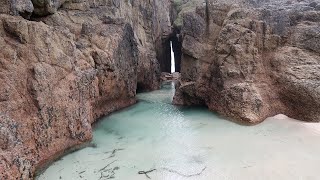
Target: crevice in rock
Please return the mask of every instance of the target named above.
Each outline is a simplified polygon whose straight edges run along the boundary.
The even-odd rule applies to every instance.
[[[181,62],[182,48],[182,44],[180,36],[180,30],[178,28],[174,28],[173,32],[170,38],[170,40],[172,43],[172,49],[174,53],[175,65],[175,72],[180,72],[181,66]]]
[[[170,73],[171,71],[171,52],[170,43],[170,39],[165,37],[166,38],[162,38],[156,41],[156,46],[157,56],[158,62],[159,60],[160,68],[161,72],[166,72]]]
[[[147,88],[145,84],[141,82],[138,82],[137,85],[136,93],[138,93],[145,92]]]
[[[182,53],[181,49],[182,47],[182,43],[180,37],[180,31],[178,28],[174,28],[173,32],[166,38],[164,38],[156,43],[157,51],[157,58],[159,62],[161,72],[166,72],[171,73],[171,42],[172,44],[172,49],[174,53],[175,65],[175,72],[180,72],[181,66],[180,67],[181,61],[181,57]]]

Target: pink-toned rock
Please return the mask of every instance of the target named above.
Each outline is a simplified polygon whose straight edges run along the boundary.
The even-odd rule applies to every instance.
[[[175,104],[190,105],[207,105],[210,109],[239,122],[250,124],[259,123],[267,117],[280,113],[306,121],[320,121],[320,116],[319,31],[319,4],[307,0],[296,2],[246,0],[232,1],[226,0],[222,3],[215,3],[209,0],[207,5],[197,0],[184,0],[179,8],[168,0],[138,0],[132,1],[110,0],[24,0],[6,0],[0,2],[0,171],[0,179],[33,179],[35,171],[68,151],[84,145],[92,139],[92,124],[100,117],[135,103],[136,90],[151,90],[159,88],[161,71],[170,72],[170,40],[178,58],[182,50],[181,76],[174,99]],[[177,74],[164,74],[163,79],[171,79],[180,78]],[[180,70],[179,58],[177,69]]]
[[[171,73],[162,72],[161,74],[161,78],[160,76],[161,81],[176,81],[180,78],[180,74],[179,72],[175,72]]]
[[[281,1],[266,2],[262,1],[242,1],[238,5],[233,2],[215,3],[211,0],[207,6],[199,6],[180,15],[184,21],[181,27],[182,35],[182,48],[181,79],[174,98],[174,104],[190,105],[195,104],[207,105],[210,109],[239,122],[247,124],[254,124],[262,121],[268,117],[281,113],[306,121],[320,121],[320,98],[319,94],[320,78],[319,67],[320,63],[319,48],[320,19],[318,17],[319,13],[306,2],[286,4]]]
[[[163,32],[167,32],[169,28],[163,28],[158,24],[159,20],[167,19],[169,11],[164,9],[169,5],[162,5],[162,9],[157,7],[160,12],[156,12],[155,1],[138,0],[133,3],[126,1],[76,1],[72,0],[63,5],[63,1],[54,1],[53,5],[45,1],[32,1],[35,9],[30,11],[37,15],[29,21],[19,16],[12,16],[7,14],[15,14],[8,6],[16,5],[9,2],[0,12],[6,14],[0,14],[0,87],[0,179],[33,179],[35,171],[42,168],[52,161],[70,150],[81,147],[92,139],[92,124],[100,117],[135,103],[137,85],[142,84],[145,90],[151,90],[159,88],[160,82],[160,67],[156,55],[155,37],[161,38]],[[44,17],[37,16],[52,14]],[[163,2],[157,2],[160,6]]]

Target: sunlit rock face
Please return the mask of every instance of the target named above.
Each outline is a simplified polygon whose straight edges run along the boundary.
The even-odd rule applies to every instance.
[[[181,78],[174,101],[175,103],[188,105],[195,104],[207,105],[210,109],[218,112],[239,122],[252,124],[260,122],[266,118],[276,114],[283,113],[295,118],[306,121],[320,121],[320,70],[319,44],[320,20],[319,2],[307,1],[245,1],[216,3],[209,0],[207,4],[199,4],[193,8],[183,4],[179,17],[182,24],[176,23],[181,29],[182,35],[182,49]]]
[[[104,115],[135,103],[137,84],[142,82],[144,90],[151,90],[159,88],[160,78],[160,67],[156,57],[155,37],[161,38],[164,33],[172,29],[170,25],[164,26],[158,22],[166,22],[169,13],[167,1],[122,1],[118,0],[98,1],[34,1],[0,1],[0,16],[0,149],[0,179],[33,179],[35,171],[66,152],[91,140],[92,136],[91,124]],[[27,15],[22,17],[18,15]]]

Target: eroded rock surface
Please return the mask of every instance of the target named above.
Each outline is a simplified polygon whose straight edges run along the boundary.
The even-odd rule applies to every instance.
[[[156,56],[156,50],[155,41],[171,30],[171,26],[163,28],[160,22],[165,22],[169,15],[168,1],[125,1],[115,0],[105,1],[74,0],[70,1],[56,0],[9,1],[1,1],[0,14],[0,155],[0,179],[32,179],[36,170],[63,154],[68,150],[88,142],[92,137],[92,123],[102,116],[135,103],[137,84],[142,84],[145,90],[159,89],[160,77],[160,66]]]
[[[174,99],[174,103],[187,105],[196,104],[207,105],[210,109],[239,122],[252,124],[260,122],[266,118],[277,114],[282,113],[301,120],[310,121],[320,121],[320,56],[319,52],[320,12],[317,8],[320,3],[316,1],[293,1],[241,1],[219,2],[209,1],[190,10],[180,12],[182,39],[182,49],[181,80],[177,87],[177,92]]]
[[[15,15],[20,15],[26,17],[24,18],[29,18],[34,10],[34,8],[33,4],[31,0],[1,0],[0,3],[0,13]]]
[[[133,1],[111,0],[4,0],[0,2],[0,166],[0,179],[32,179],[36,170],[71,149],[87,142],[92,138],[92,124],[101,116],[135,103],[136,89],[153,90],[159,87],[161,71],[169,72],[170,52],[170,41],[172,41],[177,58],[182,54],[182,63],[175,66],[182,73],[174,100],[175,104],[192,105],[207,105],[210,109],[240,122],[251,124],[261,122],[267,117],[280,113],[306,121],[320,121],[320,110],[320,43],[320,2],[304,0],[275,1],[259,0],[227,1],[220,2],[192,0],[175,0],[172,5],[171,0],[137,0]]]

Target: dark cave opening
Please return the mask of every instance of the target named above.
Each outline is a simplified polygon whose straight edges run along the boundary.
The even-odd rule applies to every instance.
[[[180,32],[178,29],[174,29],[173,33],[171,33],[168,37],[161,39],[157,40],[156,43],[157,58],[159,62],[161,72],[166,72],[170,73],[172,72],[172,68],[170,67],[174,66],[175,72],[180,72],[181,56],[181,52],[182,44],[180,38]],[[172,59],[172,52],[170,51],[173,51],[175,63],[173,65],[171,61]]]
[[[172,46],[172,50],[174,55],[174,59],[175,65],[174,63],[175,71],[176,72],[180,72],[181,66],[181,62],[182,48],[181,50],[182,46],[181,39],[178,37],[180,37],[180,33],[178,29],[175,29],[173,34],[172,35],[169,40],[170,40]]]
[[[175,72],[180,72],[181,66],[182,44],[180,36],[180,31],[176,27],[171,34],[165,37],[159,38],[155,41],[156,52],[156,56],[159,64],[160,66],[160,72],[172,73]],[[154,88],[150,87],[150,82],[145,82],[147,81],[139,80],[137,84],[136,89],[136,93],[146,92],[147,91],[154,90]],[[159,79],[160,81],[160,77],[161,73],[159,73]]]
[[[136,89],[136,93],[141,93],[146,91],[147,89],[147,88],[143,83],[139,82],[138,81]]]
[[[170,41],[171,53],[171,73],[177,72],[175,70],[175,59],[173,50],[172,45],[172,41]]]

